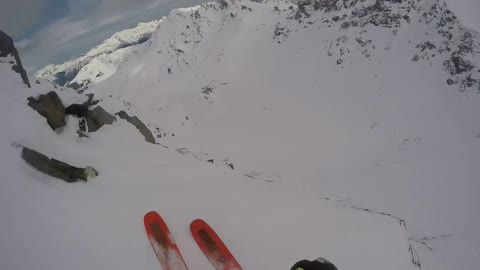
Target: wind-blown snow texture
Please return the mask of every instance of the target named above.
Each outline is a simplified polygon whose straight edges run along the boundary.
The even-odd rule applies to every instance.
[[[143,232],[142,217],[148,210],[156,210],[164,216],[188,265],[197,269],[212,269],[188,233],[188,223],[199,216],[214,227],[245,269],[288,269],[295,261],[305,258],[327,257],[341,269],[476,269],[480,263],[479,175],[480,143],[478,80],[479,59],[477,33],[464,29],[440,0],[410,1],[314,1],[309,5],[295,5],[287,1],[218,1],[218,2],[174,11],[160,23],[149,42],[131,47],[116,70],[108,79],[91,85],[87,90],[103,100],[100,105],[112,113],[123,110],[144,120],[157,136],[158,146],[148,145],[133,127],[121,119],[86,138],[78,139],[75,132],[78,120],[70,116],[66,129],[60,135],[52,132],[40,116],[26,106],[26,96],[52,89],[47,81],[31,90],[22,87],[17,79],[9,79],[11,71],[0,69],[5,91],[0,92],[2,133],[0,199],[0,269],[158,269],[159,265]],[[22,162],[12,143],[21,144],[79,166],[93,165],[101,172],[97,181],[86,184],[68,185],[35,172]],[[67,103],[82,102],[87,98],[68,89],[58,93]]]

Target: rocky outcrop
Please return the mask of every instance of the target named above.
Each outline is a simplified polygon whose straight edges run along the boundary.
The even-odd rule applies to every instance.
[[[75,182],[82,181],[86,182],[90,179],[98,176],[98,172],[93,168],[89,166],[85,168],[80,168],[72,166],[66,163],[46,156],[38,152],[25,147],[23,147],[22,153],[22,157],[25,162],[37,170],[53,177],[61,179],[69,183],[73,183]]]
[[[228,8],[228,2],[225,0],[217,0],[218,3],[221,9],[225,9]]]
[[[13,52],[15,48],[14,45],[13,39],[2,31],[0,29],[0,57],[5,57]]]
[[[461,22],[442,0],[431,0],[427,1],[413,0],[301,0],[295,2],[297,7],[291,9],[288,19],[297,21],[299,25],[278,23],[274,33],[274,42],[281,43],[287,39],[290,33],[296,32],[301,27],[307,27],[314,24],[319,28],[336,30],[338,35],[332,39],[325,39],[328,55],[337,57],[337,65],[347,65],[351,53],[358,50],[368,59],[391,49],[392,40],[398,39],[401,28],[407,27],[424,30],[426,25],[429,30],[423,33],[419,30],[419,35],[411,36],[417,40],[409,40],[408,42],[412,48],[411,62],[426,62],[433,66],[441,63],[441,67],[445,72],[445,83],[449,85],[455,85],[463,92],[470,88],[480,92],[480,37],[477,32],[463,26]],[[391,37],[376,40],[371,33],[391,31]]]
[[[86,119],[88,130],[88,132],[94,132],[98,130],[102,127],[107,124],[111,125],[112,124],[116,121],[116,118],[106,111],[100,106],[99,106],[94,109],[90,111],[88,111],[86,115]]]
[[[27,74],[27,73],[23,67],[19,54],[17,50],[14,45],[13,39],[5,33],[4,32],[0,30],[0,57],[5,57],[11,54],[15,59],[16,64],[13,64],[12,69],[13,70],[20,75],[25,85],[29,87],[31,87]]]
[[[147,127],[138,117],[134,116],[130,116],[124,111],[120,111],[120,112],[115,115],[117,115],[122,119],[126,120],[127,121],[131,124],[135,126],[144,137],[146,141],[150,143],[155,144],[155,139],[152,133]]]
[[[89,109],[89,107],[98,104],[99,100],[93,100],[94,94],[87,94],[88,98],[89,99],[85,102],[81,104],[72,104],[68,106],[65,110],[65,114],[68,115],[74,115],[81,118],[87,116]]]
[[[73,115],[79,117],[86,117],[86,116],[88,113],[88,106],[87,106],[83,104],[70,104],[65,110],[65,114],[68,115]]]
[[[38,98],[28,97],[28,105],[35,110],[41,115],[47,119],[47,122],[53,130],[66,126],[65,117],[65,109],[61,99],[59,97],[56,92],[52,91],[44,95],[40,95]]]

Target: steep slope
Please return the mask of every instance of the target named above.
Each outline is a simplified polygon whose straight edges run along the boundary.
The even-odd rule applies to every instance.
[[[120,118],[112,125],[90,134],[90,138],[78,137],[76,133],[78,119],[70,115],[67,119],[67,126],[55,132],[48,126],[44,118],[27,106],[27,97],[55,90],[66,105],[83,102],[87,97],[72,90],[59,88],[42,79],[30,89],[23,85],[7,63],[1,62],[0,67],[0,122],[2,129],[0,136],[0,170],[3,176],[0,185],[0,269],[159,269],[159,264],[146,237],[142,223],[143,215],[150,210],[159,211],[166,219],[189,266],[195,269],[212,269],[211,265],[199,250],[187,232],[189,223],[199,216],[213,225],[246,269],[277,269],[287,267],[303,257],[314,258],[320,254],[331,259],[340,267],[367,269],[373,259],[379,267],[399,270],[410,268],[407,234],[398,225],[396,221],[368,215],[340,206],[317,197],[286,188],[253,181],[228,169],[221,169],[182,156],[172,149],[146,143],[135,129]],[[20,158],[21,146],[35,149],[45,154],[79,166],[95,165],[101,175],[94,181],[80,184],[70,184],[47,176],[27,166]],[[107,97],[98,104],[132,111],[131,106],[118,99]],[[362,248],[367,241],[372,246],[368,249]],[[351,253],[348,259],[343,256],[344,251]]]
[[[189,221],[200,216],[212,223],[246,269],[286,269],[296,260],[321,256],[329,258],[341,269],[474,269],[480,262],[479,216],[474,214],[478,205],[480,146],[478,80],[478,34],[464,28],[441,1],[361,0],[292,2],[284,0],[221,1],[192,8],[175,10],[159,24],[150,41],[134,47],[135,52],[122,54],[122,62],[108,79],[91,85],[87,91],[102,99],[101,105],[111,112],[124,110],[146,121],[157,137],[158,146],[147,145],[135,129],[122,120],[86,138],[77,138],[75,131],[78,119],[72,117],[63,133],[55,134],[24,104],[27,93],[12,81],[0,100],[2,126],[8,127],[2,138],[2,170],[9,178],[0,183],[1,220],[7,220],[0,230],[0,268],[73,269],[155,269],[159,267],[141,228],[141,217],[149,210],[157,210],[165,216],[189,265],[201,269],[212,269],[185,232]],[[22,164],[12,143],[26,145],[79,165],[93,165],[101,172],[98,181],[83,185],[66,185],[39,174]],[[60,96],[70,102],[83,100],[75,91],[63,90]],[[9,114],[25,121],[10,121]]]
[[[62,86],[67,86],[76,89],[87,85],[91,83],[98,82],[104,80],[113,74],[122,62],[125,54],[131,53],[134,49],[131,47],[148,41],[158,25],[162,21],[156,20],[148,23],[140,23],[136,28],[124,30],[114,34],[111,38],[107,39],[84,55],[60,65],[49,65],[40,70],[36,74],[37,77],[49,80]]]
[[[476,193],[480,171],[475,164],[480,160],[478,141],[479,127],[475,117],[478,113],[478,34],[463,27],[442,1],[323,1],[296,6],[287,1],[220,1],[191,9],[177,10],[161,23],[152,42],[126,58],[128,62],[121,66],[109,80],[95,86],[92,92],[125,100],[132,105],[132,110],[157,126],[162,134],[161,143],[187,156],[229,168],[252,179],[301,190],[334,200],[351,207],[391,214],[406,221],[411,245],[420,254],[421,262],[415,264],[423,269],[473,268],[479,263],[478,217],[471,214],[479,202]],[[425,244],[434,247],[432,253],[419,239],[436,239]]]

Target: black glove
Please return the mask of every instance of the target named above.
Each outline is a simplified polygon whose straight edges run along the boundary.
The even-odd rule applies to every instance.
[[[323,258],[317,258],[319,259],[313,261],[303,260],[296,263],[291,269],[292,270],[337,270],[336,266],[334,265],[329,261]]]

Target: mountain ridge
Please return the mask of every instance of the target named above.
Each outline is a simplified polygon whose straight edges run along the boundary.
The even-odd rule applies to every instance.
[[[108,77],[109,73],[114,72],[119,64],[118,58],[121,58],[122,53],[121,49],[127,48],[147,42],[156,28],[161,22],[161,20],[155,20],[147,23],[139,23],[137,27],[130,29],[126,29],[115,34],[90,50],[85,54],[79,57],[59,65],[48,65],[36,72],[35,76],[41,78],[49,80],[61,86],[67,86],[76,89],[80,88],[94,82],[103,80],[102,76]],[[103,63],[102,71],[95,67],[99,64],[98,62]]]
[[[417,50],[411,55],[412,62],[423,61],[430,65],[441,66],[450,76],[445,82],[449,85],[455,85],[462,92],[468,89],[475,89],[480,93],[480,70],[478,66],[480,59],[480,43],[477,31],[465,28],[448,8],[444,0],[347,0],[343,1],[321,0],[301,0],[297,2],[297,8],[293,8],[293,3],[282,12],[290,12],[289,19],[299,22],[292,29],[279,23],[273,34],[276,42],[280,43],[289,37],[287,32],[298,31],[300,27],[316,27],[327,30],[335,29],[339,31],[339,36],[326,42],[336,53],[329,51],[329,55],[336,57],[337,63],[342,64],[347,61],[351,50],[359,49],[367,59],[376,54],[383,54],[378,49],[382,46],[384,51],[390,50],[387,44],[375,44],[380,42],[368,38],[368,34],[363,29],[369,25],[373,25],[379,29],[392,29],[390,39],[395,39],[399,31],[408,28],[410,24],[424,25],[424,33],[414,33],[423,37],[414,44],[410,44]],[[75,79],[77,74],[70,72],[71,64],[64,68],[60,65],[53,69],[59,74],[63,72],[69,74],[76,89],[98,80],[97,76],[106,78],[115,71],[103,72],[100,66],[96,72],[90,71],[89,75],[78,76],[82,79]],[[48,66],[36,74],[37,76],[52,80],[51,66]],[[235,5],[235,1],[220,1],[221,8],[228,9],[229,4]],[[67,82],[56,79],[62,86]],[[281,12],[276,5],[273,12]],[[253,1],[253,3],[262,3],[262,1]],[[105,71],[111,69],[104,66]],[[243,4],[241,8],[248,9]],[[441,62],[435,60],[440,58]]]

